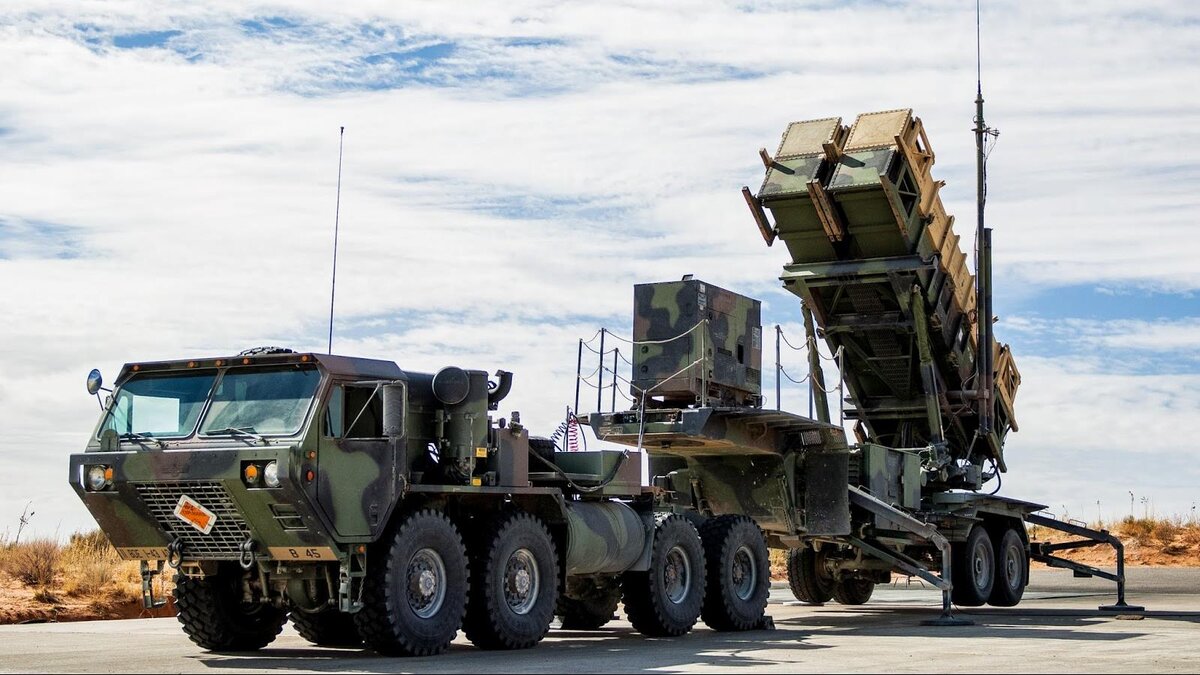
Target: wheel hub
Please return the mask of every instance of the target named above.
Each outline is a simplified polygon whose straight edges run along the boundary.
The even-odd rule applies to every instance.
[[[407,601],[413,612],[420,618],[431,618],[441,609],[446,594],[446,569],[441,557],[435,550],[426,548],[415,552],[408,564],[406,572],[407,584]]]
[[[742,546],[734,553],[731,572],[734,592],[740,600],[748,600],[753,596],[757,582],[757,568],[754,554],[748,546]]]
[[[505,566],[504,577],[504,591],[506,603],[513,612],[520,615],[528,614],[536,603],[540,588],[540,576],[533,553],[524,547],[514,552],[509,558]]]
[[[691,577],[690,562],[686,553],[681,546],[675,546],[668,553],[666,557],[663,574],[664,586],[668,600],[674,604],[681,604],[687,596],[690,589]]]

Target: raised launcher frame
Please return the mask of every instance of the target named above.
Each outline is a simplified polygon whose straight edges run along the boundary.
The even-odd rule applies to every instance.
[[[782,239],[792,259],[780,277],[787,289],[801,298],[815,316],[818,329],[833,350],[841,349],[845,360],[845,380],[851,404],[845,415],[860,421],[862,438],[894,447],[944,447],[948,460],[991,459],[1000,471],[1006,470],[1003,448],[1006,433],[1017,428],[1013,402],[1021,379],[1008,347],[991,339],[995,388],[991,393],[974,380],[979,349],[975,281],[938,193],[943,183],[932,179],[933,152],[920,120],[908,109],[861,114],[848,129],[838,117],[790,123],[773,158],[761,150],[767,174],[757,196],[744,187],[742,193],[767,244]],[[972,469],[943,483],[945,487],[978,488],[981,471]],[[991,427],[984,429],[980,419],[990,411]],[[770,210],[776,221],[771,225],[764,210]]]

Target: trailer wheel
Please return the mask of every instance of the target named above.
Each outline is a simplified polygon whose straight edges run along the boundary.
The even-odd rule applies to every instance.
[[[839,603],[845,605],[862,605],[869,601],[872,595],[876,584],[869,579],[847,578],[834,583],[833,598]]]
[[[284,611],[268,604],[243,602],[242,582],[243,573],[236,565],[222,564],[215,576],[203,577],[177,576],[174,594],[178,618],[190,640],[204,649],[212,651],[251,651],[261,649],[273,641],[280,632],[288,617]]]
[[[996,546],[996,576],[993,588],[988,601],[991,605],[999,607],[1012,607],[1019,603],[1025,590],[1027,561],[1025,544],[1015,529],[1006,528]]]
[[[560,595],[556,612],[561,619],[561,628],[567,630],[595,630],[601,628],[613,619],[621,598],[621,590],[619,584],[599,582],[588,579],[573,579],[568,581],[567,587],[569,595]]]
[[[809,545],[789,550],[787,558],[787,569],[789,585],[796,599],[807,604],[819,605],[829,601],[834,597],[834,581],[822,572],[824,553],[813,550]]]
[[[289,615],[295,629],[302,638],[314,645],[332,647],[356,647],[362,644],[353,615],[348,614],[332,609],[311,613],[293,610]]]
[[[364,607],[354,616],[360,635],[369,647],[382,654],[392,656],[425,656],[440,653],[446,649],[460,628],[467,603],[468,567],[466,552],[458,530],[445,515],[437,511],[426,509],[409,515],[402,520],[388,543],[381,542],[369,552],[363,590]]]
[[[623,600],[628,617],[634,628],[644,635],[661,637],[682,635],[690,631],[700,616],[705,590],[705,576],[704,555],[700,538],[696,528],[680,515],[667,514],[659,516],[651,555],[650,568],[647,572],[628,572],[623,575]]]
[[[742,631],[752,629],[760,623],[764,614],[770,587],[768,552],[762,531],[752,519],[738,515],[725,515],[705,521],[700,530],[705,553],[707,586],[701,616],[709,627],[719,631]]]
[[[989,598],[992,592],[996,575],[995,554],[991,540],[985,528],[978,524],[973,526],[965,542],[952,544],[952,589],[951,596],[954,603],[966,607],[982,606]]]
[[[465,625],[466,635],[471,642],[482,649],[524,649],[536,644],[547,634],[556,606],[558,583],[558,564],[556,550],[548,531],[540,519],[526,513],[516,512],[503,517],[492,527],[490,536],[473,557],[472,587]]]

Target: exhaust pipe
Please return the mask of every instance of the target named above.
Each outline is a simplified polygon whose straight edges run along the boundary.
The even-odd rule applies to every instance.
[[[505,398],[510,392],[512,384],[512,373],[504,370],[497,370],[495,374],[499,381],[495,383],[489,381],[488,392],[488,410],[497,410],[499,402]]]

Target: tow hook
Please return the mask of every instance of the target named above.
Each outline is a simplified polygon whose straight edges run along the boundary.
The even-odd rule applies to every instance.
[[[177,538],[168,544],[167,549],[167,554],[166,563],[173,569],[179,569],[183,559],[183,555],[184,543],[182,539]]]
[[[251,539],[248,539],[239,546],[240,552],[239,564],[243,569],[248,570],[254,566],[256,558],[255,551],[257,547],[255,542]]]

